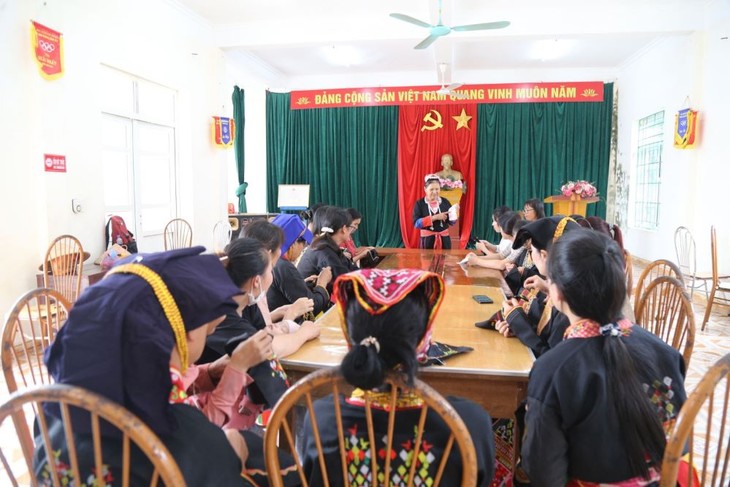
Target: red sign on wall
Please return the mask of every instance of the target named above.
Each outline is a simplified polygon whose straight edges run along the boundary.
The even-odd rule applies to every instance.
[[[44,167],[46,172],[66,172],[66,156],[62,155],[44,154]]]

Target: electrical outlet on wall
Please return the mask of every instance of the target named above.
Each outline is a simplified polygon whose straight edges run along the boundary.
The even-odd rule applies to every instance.
[[[77,214],[82,212],[84,208],[84,204],[82,200],[80,199],[72,199],[72,209],[73,213]]]

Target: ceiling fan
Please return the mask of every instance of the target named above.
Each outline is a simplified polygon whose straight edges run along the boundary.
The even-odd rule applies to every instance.
[[[438,67],[440,72],[440,81],[441,87],[436,92],[437,94],[442,95],[458,95],[453,91],[463,86],[463,83],[451,83],[446,86],[445,79],[445,73],[448,66],[447,63],[438,63]]]
[[[453,31],[461,32],[462,31],[469,31],[499,29],[504,28],[510,25],[510,21],[503,21],[475,24],[463,25],[451,27],[442,24],[442,2],[439,0],[438,7],[438,23],[433,25],[404,14],[396,13],[391,13],[390,16],[396,19],[404,21],[422,27],[428,28],[430,31],[429,36],[414,47],[416,49],[425,49],[440,37],[442,37]]]
[[[455,91],[464,85],[461,83],[449,83],[447,86],[445,79],[445,75],[448,64],[444,62],[440,62],[438,66],[440,74],[439,79],[441,86],[438,90],[427,92],[430,93],[435,93],[439,95],[445,96],[449,96],[453,99],[461,99],[467,96]]]

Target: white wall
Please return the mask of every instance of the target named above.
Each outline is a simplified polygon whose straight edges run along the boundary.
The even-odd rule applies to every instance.
[[[619,93],[618,163],[629,169],[629,192],[631,197],[635,151],[632,131],[638,119],[661,110],[665,110],[664,146],[661,177],[659,226],[654,232],[629,227],[624,229],[625,246],[636,256],[649,260],[664,258],[675,260],[673,234],[678,225],[686,226],[693,232],[698,248],[698,270],[710,270],[710,224],[717,227],[721,271],[727,272],[730,268],[730,221],[725,214],[727,183],[730,172],[728,155],[730,151],[730,95],[727,88],[730,84],[730,40],[720,39],[730,35],[730,9],[727,2],[716,2],[708,6],[707,29],[684,37],[669,39],[656,43],[622,67],[617,82]],[[687,105],[687,99],[693,109],[699,110],[699,143],[696,149],[676,150],[673,146],[674,114]]]
[[[50,241],[60,234],[69,233],[78,237],[93,259],[103,251],[104,202],[100,182],[104,176],[100,162],[100,105],[97,92],[100,65],[104,64],[169,87],[177,92],[176,149],[178,166],[179,214],[193,223],[195,243],[211,246],[213,223],[225,215],[227,196],[227,152],[214,147],[210,139],[211,115],[223,115],[220,94],[226,68],[223,53],[210,45],[210,30],[205,24],[166,1],[125,0],[67,0],[61,1],[25,0],[0,1],[0,45],[4,46],[0,62],[0,168],[2,271],[0,275],[0,309],[4,313],[18,296],[35,286],[35,272]],[[51,82],[42,79],[31,56],[30,27],[31,18],[61,32],[64,36],[65,72],[62,78]],[[65,154],[67,158],[68,173],[44,173],[42,163],[43,153]],[[79,214],[71,213],[71,198],[82,198],[85,202],[85,211]]]

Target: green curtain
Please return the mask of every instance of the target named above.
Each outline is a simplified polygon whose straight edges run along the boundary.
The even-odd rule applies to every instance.
[[[238,209],[239,213],[247,213],[247,206],[245,196],[248,183],[244,182],[245,174],[244,127],[245,129],[245,92],[237,86],[234,86],[232,97],[233,111],[233,115],[235,126],[234,148],[239,185],[236,190],[236,195],[238,198]]]
[[[480,104],[478,108],[475,217],[473,235],[494,241],[498,238],[491,226],[491,213],[496,206],[505,205],[521,210],[525,200],[559,194],[560,187],[568,180],[585,179],[597,186],[601,201],[588,205],[587,215],[595,215],[605,218],[606,211],[605,196],[607,192],[613,98],[613,82],[604,85],[604,103],[535,103],[513,104]],[[546,214],[551,215],[552,205],[546,205]]]
[[[267,143],[267,207],[270,212],[277,212],[278,184],[310,184],[310,205],[319,202],[345,207],[354,207],[363,214],[363,221],[354,237],[357,244],[387,247],[402,247],[397,208],[397,153],[398,107],[373,107],[290,110],[290,94],[266,92]]]

